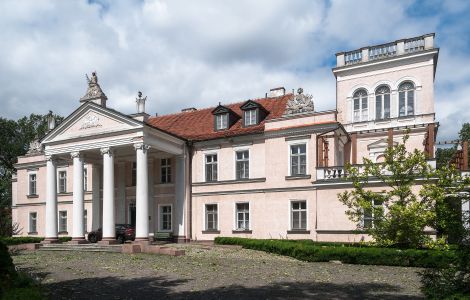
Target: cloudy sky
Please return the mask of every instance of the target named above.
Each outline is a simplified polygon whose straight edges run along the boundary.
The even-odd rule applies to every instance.
[[[147,112],[163,114],[177,111],[186,107],[203,107],[263,96],[270,88],[284,86],[289,90],[300,87],[314,95],[316,110],[330,109],[335,107],[335,81],[331,69],[334,65],[336,52],[434,32],[440,52],[436,81],[436,104],[437,118],[441,125],[438,140],[455,138],[462,122],[470,120],[470,0],[438,1],[360,1],[356,0],[332,1],[273,0],[195,1],[115,1],[97,0],[93,1],[3,0],[0,4],[0,117],[15,119],[31,113],[45,114],[50,109],[59,114],[66,116],[77,107],[79,98],[86,92],[85,74],[96,70],[102,87],[109,99],[108,105],[125,113],[135,113],[135,97],[138,89],[148,96]]]

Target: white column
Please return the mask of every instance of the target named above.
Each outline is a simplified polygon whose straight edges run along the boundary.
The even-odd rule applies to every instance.
[[[125,169],[126,165],[125,162],[120,162],[116,165],[118,166],[117,185],[116,214],[116,223],[118,224],[122,224],[126,223],[125,218],[125,184],[126,174]]]
[[[157,232],[156,227],[157,214],[156,211],[155,207],[156,207],[155,203],[154,192],[154,168],[155,164],[153,159],[148,159],[148,174],[149,206],[149,215],[151,219],[150,218],[149,225],[149,234],[155,236],[156,232]]]
[[[136,188],[136,241],[148,240],[149,230],[149,214],[148,179],[147,151],[149,148],[149,146],[142,143],[134,144],[136,150],[136,154],[137,168],[136,172],[137,177]]]
[[[97,164],[93,164],[92,169],[92,230],[96,230],[100,228],[101,226],[101,213],[100,180],[100,172],[99,167]]]
[[[101,152],[103,156],[103,230],[102,228],[103,241],[108,242],[115,241],[115,214],[114,191],[114,162],[113,151],[109,148],[102,148]]]
[[[45,223],[45,242],[58,242],[58,229],[57,200],[57,193],[56,166],[55,162],[51,156],[46,156],[47,163],[46,164],[47,173],[46,192],[46,216]]]
[[[174,210],[175,220],[174,228],[178,239],[185,239],[184,224],[184,217],[185,183],[185,160],[184,155],[180,156],[176,156],[175,169],[175,212]]]
[[[83,166],[83,158],[79,152],[72,152],[71,156],[73,160],[73,215],[72,240],[77,241],[84,240],[84,188],[83,175],[84,171]]]

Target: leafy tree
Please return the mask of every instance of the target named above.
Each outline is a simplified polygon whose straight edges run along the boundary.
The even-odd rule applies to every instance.
[[[439,211],[445,209],[446,195],[451,194],[456,194],[464,188],[459,172],[452,167],[444,167],[437,170],[432,168],[426,160],[424,152],[416,149],[412,152],[407,152],[406,145],[409,135],[405,135],[402,143],[390,147],[386,150],[384,163],[374,163],[365,157],[363,167],[347,166],[347,179],[351,180],[354,189],[338,194],[339,200],[348,207],[346,213],[349,218],[373,237],[378,244],[385,245],[394,245],[404,247],[421,247],[431,240],[424,232],[427,226],[434,228],[438,227],[447,228],[447,222],[438,219],[438,215],[447,214]],[[384,187],[381,191],[373,191],[369,189],[371,180],[380,182]],[[371,224],[364,223],[364,215],[372,216],[373,220]]]
[[[448,148],[438,148],[436,151],[436,167],[439,169],[443,167],[447,166],[452,159],[456,151],[456,147],[452,147]]]
[[[11,219],[11,178],[14,171],[14,165],[17,161],[17,157],[26,154],[30,143],[34,140],[42,138],[46,134],[48,129],[47,120],[47,115],[42,115],[32,114],[28,117],[24,117],[16,121],[0,118],[0,236],[7,235],[11,235],[12,228]],[[62,117],[55,115],[57,124],[62,121]]]

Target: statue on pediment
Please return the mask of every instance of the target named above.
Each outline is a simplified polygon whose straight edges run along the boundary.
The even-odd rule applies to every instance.
[[[42,153],[42,146],[38,139],[34,139],[36,140],[31,141],[29,145],[29,150],[28,148],[27,154],[35,154]]]
[[[313,112],[314,110],[313,96],[309,94],[305,94],[304,95],[302,87],[297,90],[297,95],[295,95],[290,99],[288,100],[284,114],[285,115],[297,114],[300,113]]]
[[[87,84],[88,82],[88,87],[86,93],[80,100],[80,101],[84,101],[100,99],[107,99],[106,95],[105,95],[100,86],[98,83],[98,78],[96,72],[92,72],[91,77],[90,79],[86,73]]]

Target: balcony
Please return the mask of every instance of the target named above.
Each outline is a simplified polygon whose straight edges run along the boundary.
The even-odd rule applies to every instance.
[[[406,54],[418,52],[435,48],[434,47],[434,34],[427,34],[422,36],[399,40],[389,43],[366,47],[347,52],[343,52],[337,53],[337,67],[347,66],[370,61],[375,61]]]

